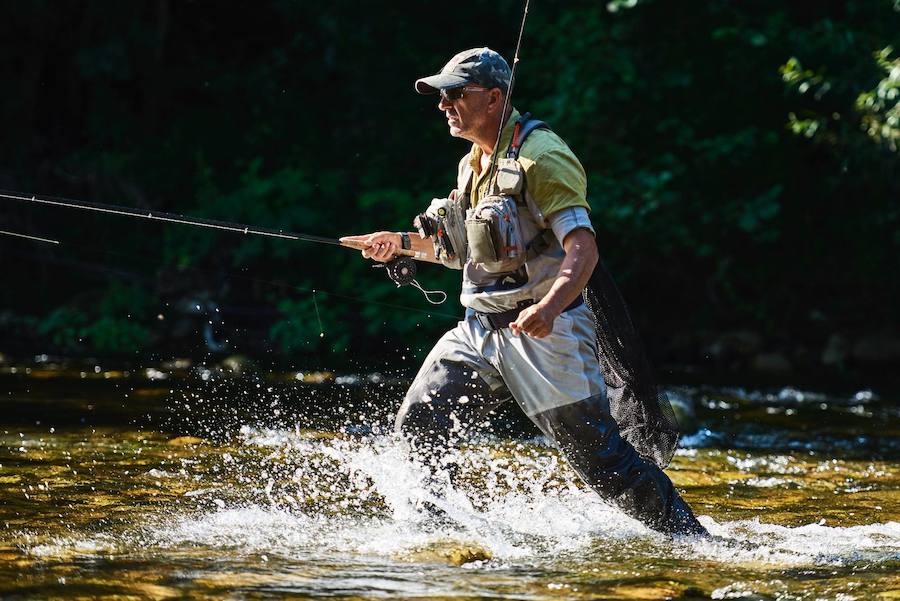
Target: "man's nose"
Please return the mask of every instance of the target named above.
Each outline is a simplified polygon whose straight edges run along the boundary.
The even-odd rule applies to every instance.
[[[452,102],[444,98],[443,95],[439,95],[438,109],[443,111],[447,110],[452,107]]]

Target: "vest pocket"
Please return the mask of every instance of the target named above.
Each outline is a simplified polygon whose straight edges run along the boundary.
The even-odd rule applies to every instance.
[[[475,263],[490,263],[497,262],[500,258],[492,235],[491,220],[487,219],[482,219],[475,218],[471,219],[467,219],[465,223],[467,237],[469,248],[469,256]]]
[[[485,270],[492,273],[508,273],[516,270],[526,262],[526,251],[522,236],[517,204],[512,196],[492,196],[483,198],[476,207],[468,210],[465,225],[470,259]]]
[[[508,158],[498,159],[496,181],[497,192],[502,195],[506,195],[515,196],[520,194],[523,186],[524,176],[521,166],[517,160]]]

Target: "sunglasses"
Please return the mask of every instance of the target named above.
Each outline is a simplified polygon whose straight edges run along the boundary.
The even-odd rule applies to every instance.
[[[467,87],[460,87],[440,90],[440,95],[441,99],[448,102],[452,102],[460,99],[470,92],[481,92],[490,91],[486,88],[478,87]]]

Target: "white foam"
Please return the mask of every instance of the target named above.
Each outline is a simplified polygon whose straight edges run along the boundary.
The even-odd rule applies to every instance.
[[[895,561],[900,558],[900,522],[889,522],[847,527],[827,526],[823,521],[794,528],[761,522],[759,518],[719,523],[706,515],[700,520],[717,539],[692,542],[692,550],[697,556],[719,561],[774,564],[787,566],[802,565],[823,565],[840,566],[861,562],[874,562]]]
[[[262,490],[269,503],[215,500],[203,499],[197,513],[163,521],[149,529],[150,543],[165,547],[184,545],[224,546],[241,552],[293,556],[304,551],[393,555],[434,543],[457,540],[485,547],[497,561],[577,550],[593,543],[599,537],[627,538],[649,534],[646,528],[607,505],[578,482],[572,472],[547,450],[535,453],[519,444],[520,451],[497,453],[497,447],[483,444],[450,456],[464,474],[480,474],[485,490],[451,486],[448,478],[432,477],[421,465],[411,462],[404,442],[386,436],[358,439],[339,437],[319,438],[297,431],[262,430],[245,427],[240,430],[244,443],[273,451],[262,460],[268,480]],[[316,495],[334,504],[333,512],[310,511],[301,499]],[[280,463],[293,475],[275,482]],[[375,499],[384,505],[386,511],[372,511]],[[437,518],[429,508],[439,509]],[[234,457],[230,463],[245,460]]]
[[[563,554],[586,552],[600,541],[627,542],[637,537],[650,539],[663,557],[671,553],[668,541],[600,500],[597,495],[585,487],[551,449],[536,445],[479,443],[447,458],[457,464],[461,477],[456,487],[445,477],[431,477],[423,467],[410,461],[405,444],[389,436],[329,436],[298,431],[241,428],[242,448],[220,464],[231,482],[186,493],[184,507],[146,518],[131,533],[27,542],[22,546],[35,556],[112,554],[131,548],[164,550],[203,547],[285,558],[365,555],[390,558],[424,546],[455,541],[480,546],[492,554],[494,566],[520,561],[551,560]],[[708,516],[699,516],[702,522],[719,540],[679,541],[683,556],[718,562],[783,565],[843,565],[859,561],[880,562],[900,559],[900,524],[894,522],[840,528],[822,523],[793,528],[751,520],[719,522]],[[742,471],[790,473],[790,456],[760,458],[729,456],[730,463]],[[760,476],[750,486],[783,486],[790,481]]]

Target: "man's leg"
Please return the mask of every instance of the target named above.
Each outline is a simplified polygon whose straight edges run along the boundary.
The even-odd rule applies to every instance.
[[[657,465],[641,457],[629,443],[621,438],[617,424],[610,413],[605,387],[596,354],[596,339],[592,313],[583,305],[559,315],[550,336],[538,339],[526,336],[514,337],[505,330],[498,346],[501,358],[502,374],[516,400],[525,412],[557,446],[581,478],[603,498],[618,505],[623,511],[653,528],[667,533],[706,534],[705,530],[679,495],[666,475]]]
[[[603,498],[614,503],[626,513],[654,529],[667,533],[706,536],[707,532],[675,489],[670,479],[657,465],[639,456],[631,445],[620,437],[617,424],[610,414],[605,394],[594,397],[539,413],[531,418],[545,433],[553,439],[570,464],[584,481]]]
[[[511,397],[497,371],[479,352],[481,332],[465,321],[443,336],[428,355],[408,391],[395,419],[395,431],[408,436],[417,454],[425,461],[437,467],[436,463],[445,453],[447,448],[458,443],[467,429],[494,408]]]

